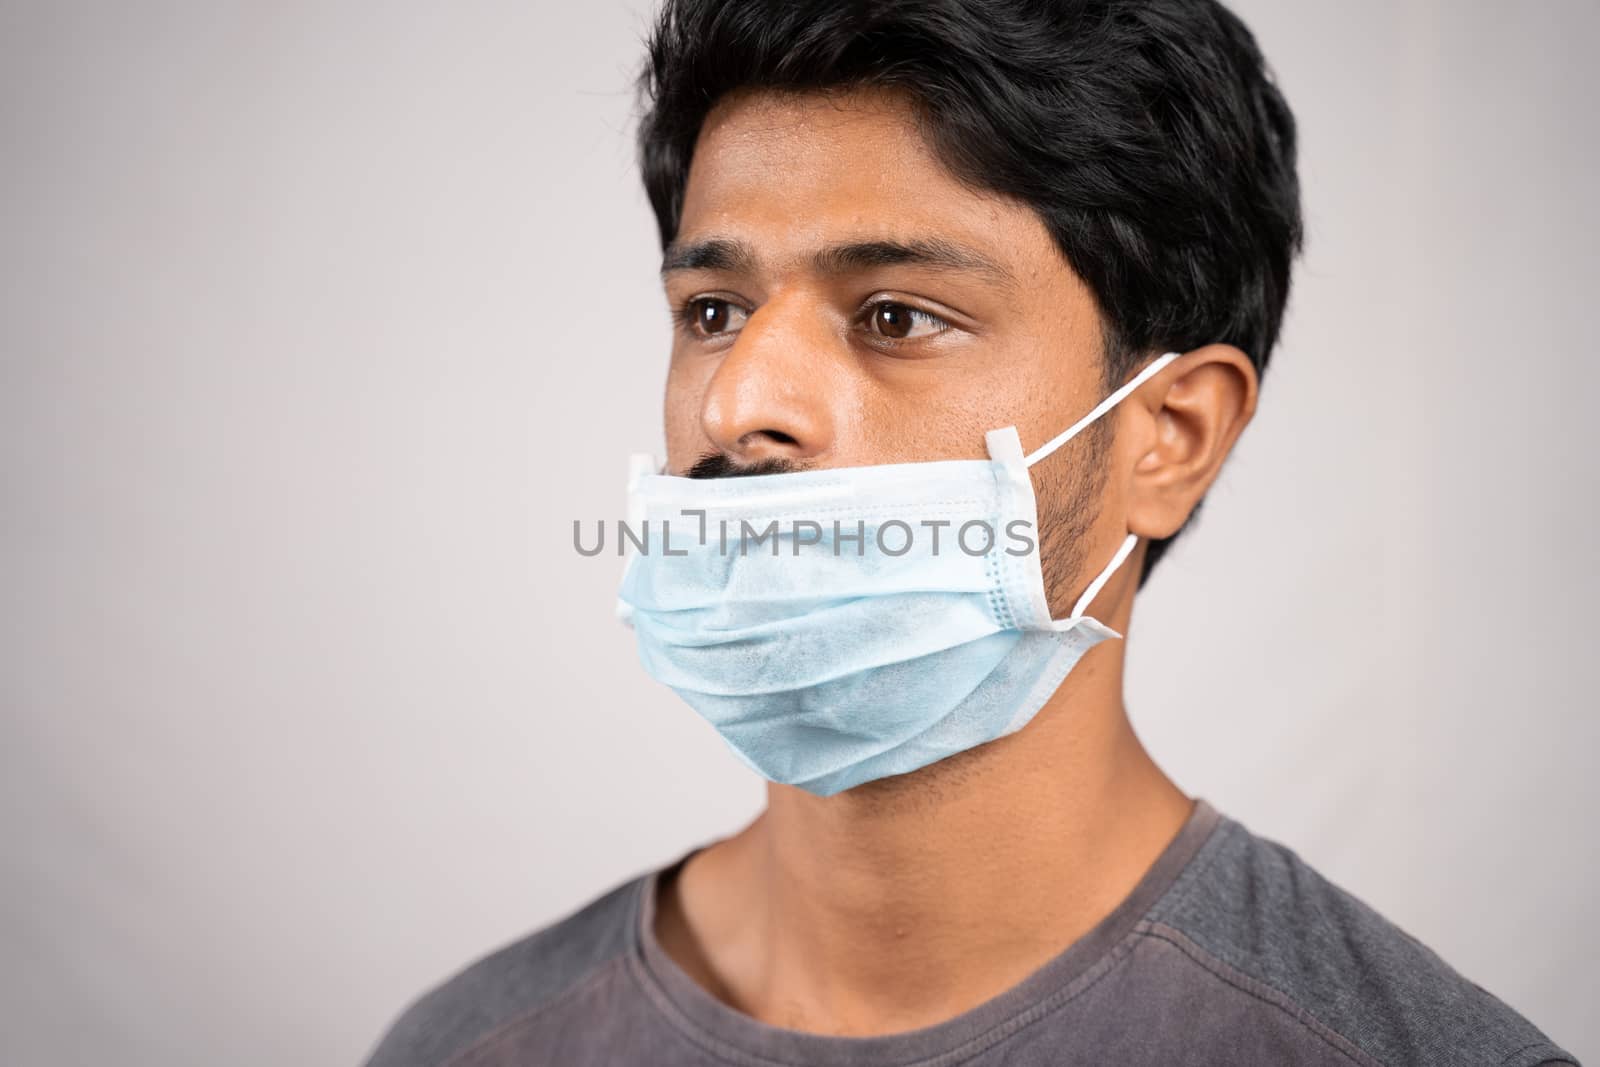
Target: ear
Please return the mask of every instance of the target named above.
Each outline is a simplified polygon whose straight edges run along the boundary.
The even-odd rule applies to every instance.
[[[1216,344],[1189,351],[1166,368],[1140,391],[1140,397],[1152,417],[1147,424],[1152,429],[1141,438],[1129,490],[1128,526],[1131,533],[1150,539],[1170,537],[1178,531],[1210,487],[1244,427],[1254,414],[1260,383],[1255,368],[1244,352],[1230,345]]]

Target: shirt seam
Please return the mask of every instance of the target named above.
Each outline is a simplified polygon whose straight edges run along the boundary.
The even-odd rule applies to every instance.
[[[896,1061],[887,1067],[959,1067],[1052,1015],[1093,988],[1127,961],[1138,938],[1131,932],[1069,985],[1023,1008],[952,1048],[911,1060]],[[635,955],[629,959],[629,969],[652,1003],[673,1028],[697,1047],[723,1061],[741,1067],[808,1067],[804,1062],[775,1058],[748,1051],[733,1045],[687,1016],[655,982],[642,958]]]
[[[1213,972],[1218,978],[1277,1007],[1346,1055],[1373,1067],[1387,1067],[1385,1061],[1380,1061],[1354,1040],[1324,1021],[1298,999],[1275,985],[1232,966],[1192,940],[1180,930],[1161,921],[1148,921],[1140,924],[1138,931],[1141,936],[1164,940],[1183,951],[1199,965]],[[1577,1067],[1577,1061],[1547,1038],[1514,1049],[1496,1062],[1496,1067],[1513,1067],[1514,1062],[1531,1050],[1538,1050],[1541,1057],[1522,1067],[1546,1067],[1551,1064]],[[1230,979],[1225,971],[1237,976],[1240,982],[1258,986],[1272,995],[1265,996]],[[1351,1046],[1349,1050],[1342,1048],[1341,1043]]]
[[[1065,987],[1023,1008],[952,1049],[896,1064],[892,1067],[958,1067],[1064,1007],[1124,964],[1140,938],[1140,929],[1149,923],[1149,917],[1169,902],[1176,904],[1221,851],[1220,837],[1228,828],[1228,818],[1221,814],[1167,888],[1149,904],[1134,927]],[[744,1067],[802,1067],[806,1066],[754,1053],[732,1045],[685,1014],[653,977],[640,945],[626,959],[628,971],[662,1017],[693,1045],[723,1061]]]
[[[1234,829],[1228,817],[1219,813],[1218,821],[1202,842],[1190,862],[1186,864],[1167,892],[1161,895],[1146,912],[1145,918],[1154,921],[1161,921],[1152,917],[1178,911],[1223,850],[1223,837]]]
[[[497,1024],[443,1061],[441,1067],[457,1067],[465,1062],[468,1057],[494,1047],[517,1030],[601,983],[616,967],[628,958],[625,950],[617,955],[608,957],[585,972],[554,997],[520,1011]]]
[[[1177,929],[1160,922],[1140,923],[1139,936],[1171,944],[1196,964],[1211,973],[1219,980],[1258,1000],[1275,1008],[1343,1056],[1365,1067],[1385,1067],[1384,1063],[1373,1056],[1351,1039],[1324,1022],[1296,998],[1268,982],[1243,972],[1208,952]]]
[[[1548,1064],[1571,1064],[1576,1062],[1566,1057],[1564,1051],[1554,1046],[1547,1039],[1527,1044],[1509,1052],[1498,1062],[1497,1067],[1510,1067],[1514,1059],[1520,1057],[1531,1050],[1540,1050],[1541,1059],[1533,1062],[1530,1067],[1544,1067]]]

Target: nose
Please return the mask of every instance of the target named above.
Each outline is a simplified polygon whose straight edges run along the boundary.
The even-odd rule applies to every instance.
[[[745,465],[771,460],[810,464],[823,460],[833,449],[837,414],[848,402],[851,374],[841,340],[828,326],[826,313],[802,298],[772,299],[752,312],[710,379],[702,399],[700,421],[707,438],[721,452]]]

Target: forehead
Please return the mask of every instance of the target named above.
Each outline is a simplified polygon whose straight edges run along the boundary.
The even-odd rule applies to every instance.
[[[1027,274],[1027,260],[1056,257],[1055,247],[1037,214],[1019,201],[965,184],[945,168],[923,136],[914,104],[903,95],[879,90],[798,93],[743,92],[721,100],[706,119],[694,151],[677,239],[681,242],[717,237],[743,237],[759,243],[764,259],[847,240],[939,238],[982,250]]]

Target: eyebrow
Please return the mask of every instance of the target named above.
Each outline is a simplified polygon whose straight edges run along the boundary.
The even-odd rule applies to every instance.
[[[885,266],[907,265],[985,275],[1007,286],[1015,282],[1011,272],[998,262],[971,248],[940,238],[925,238],[906,241],[884,240],[857,242],[828,246],[813,252],[809,258],[812,268],[820,274],[835,275]],[[660,273],[663,277],[680,270],[714,270],[732,273],[754,273],[758,258],[750,244],[738,240],[715,238],[683,244],[673,241],[665,251]]]

